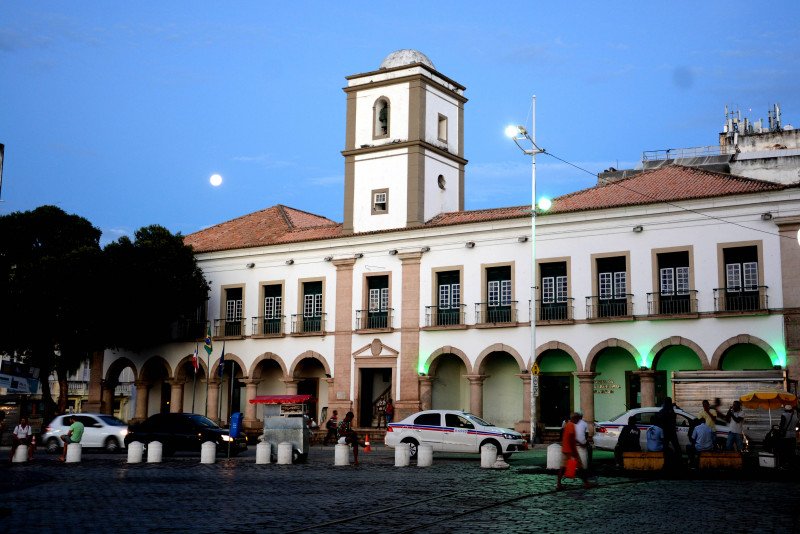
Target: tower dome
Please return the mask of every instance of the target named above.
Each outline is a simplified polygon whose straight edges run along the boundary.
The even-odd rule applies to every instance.
[[[421,63],[435,70],[434,66],[430,59],[423,53],[417,50],[411,49],[402,49],[390,53],[382,62],[379,67],[379,69],[387,69],[415,63]]]

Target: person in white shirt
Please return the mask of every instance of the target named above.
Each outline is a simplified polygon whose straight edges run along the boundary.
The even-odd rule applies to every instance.
[[[743,430],[744,412],[742,409],[740,401],[736,400],[729,409],[725,417],[729,427],[729,431],[726,442],[725,450],[733,450],[734,444],[738,453],[743,451]]]
[[[33,450],[31,444],[32,431],[30,426],[26,417],[22,417],[19,424],[13,430],[12,436],[11,459],[13,459],[14,453],[19,445],[25,445],[28,449],[28,460],[32,459]]]
[[[592,450],[588,434],[588,425],[580,412],[576,413],[580,420],[576,424],[576,440],[579,450],[585,450],[587,455],[587,464],[586,468],[588,469],[591,464]]]

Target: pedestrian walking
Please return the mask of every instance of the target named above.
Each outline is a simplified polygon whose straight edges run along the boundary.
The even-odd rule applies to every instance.
[[[582,480],[584,488],[590,488],[594,486],[588,480],[587,472],[581,464],[576,437],[576,424],[580,419],[579,414],[574,413],[564,427],[562,438],[562,462],[557,477],[556,491],[563,490],[562,480],[565,475],[567,467],[570,462],[575,462],[577,467],[577,472]]]
[[[729,431],[726,441],[725,450],[733,450],[734,446],[738,452],[742,452],[744,443],[743,436],[743,423],[745,416],[740,400],[735,400],[726,414],[725,418],[728,423]]]

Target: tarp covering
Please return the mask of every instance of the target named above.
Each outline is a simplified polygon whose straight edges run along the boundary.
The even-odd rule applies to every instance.
[[[313,396],[309,395],[265,395],[261,396],[258,396],[248,401],[253,404],[298,404],[314,400]]]

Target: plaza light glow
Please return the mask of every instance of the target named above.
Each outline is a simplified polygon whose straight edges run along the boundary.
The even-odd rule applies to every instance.
[[[508,125],[505,129],[504,131],[506,136],[510,138],[514,138],[519,132],[519,127],[514,125]],[[800,239],[800,235],[799,234],[798,239]]]
[[[545,211],[549,210],[552,206],[552,202],[549,198],[545,197],[543,197],[538,201],[538,206],[541,211]]]
[[[217,187],[221,185],[223,180],[220,174],[214,174],[210,177],[209,181],[212,186]]]

